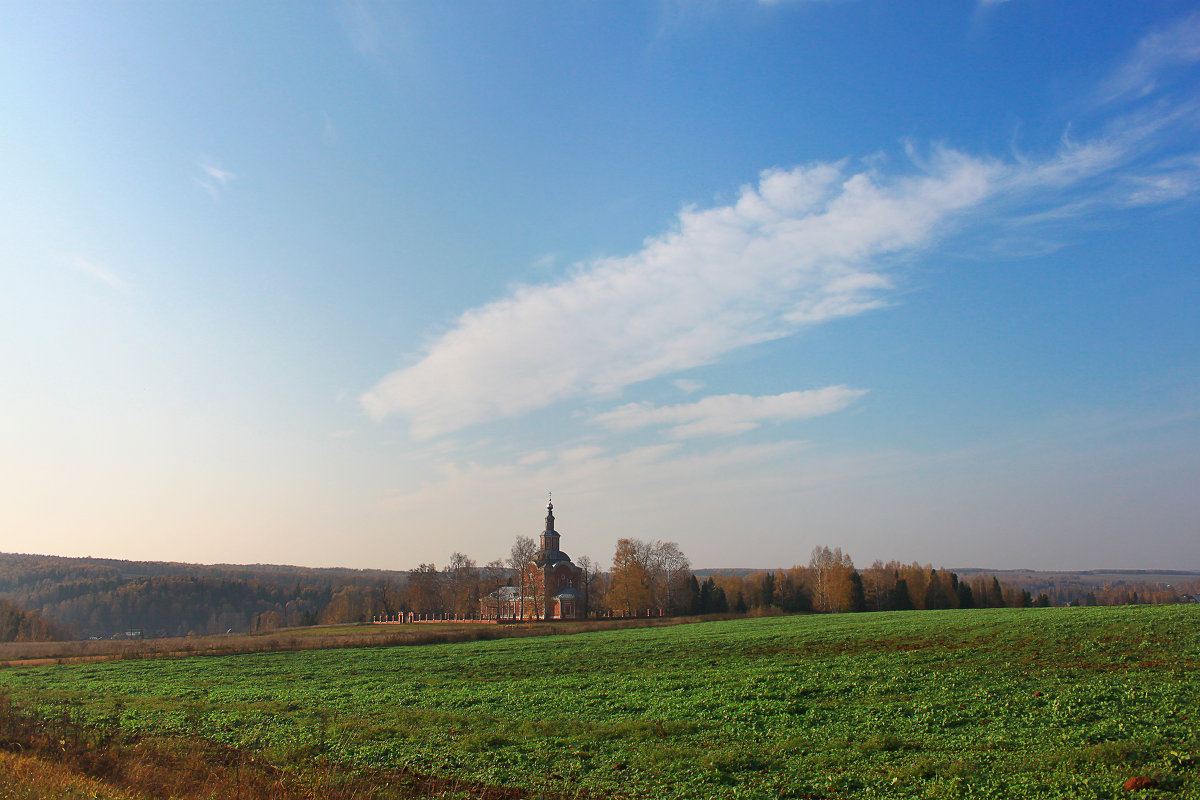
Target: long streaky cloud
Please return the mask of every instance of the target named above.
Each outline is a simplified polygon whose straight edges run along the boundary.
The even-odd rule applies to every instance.
[[[396,412],[410,417],[415,437],[429,438],[479,422],[521,414],[571,396],[611,394],[630,384],[709,363],[738,348],[788,335],[800,328],[878,307],[891,282],[880,270],[884,259],[927,245],[937,227],[958,211],[980,202],[995,179],[995,165],[946,150],[936,153],[926,172],[887,181],[868,171],[850,172],[840,163],[764,171],[757,185],[743,187],[735,203],[704,210],[685,209],[671,232],[652,239],[636,254],[583,264],[572,277],[554,285],[521,287],[508,297],[467,312],[413,365],[388,375],[361,399],[365,409],[376,420]]]
[[[648,426],[669,425],[673,436],[680,439],[709,435],[735,435],[755,429],[763,422],[792,420],[810,418],[840,411],[865,394],[866,390],[854,389],[844,386],[829,386],[821,389],[791,392],[772,396],[753,396],[734,394],[711,396],[693,403],[659,407],[649,403],[631,403],[595,416],[594,421],[613,430],[631,430]]]
[[[716,362],[735,349],[791,335],[803,328],[885,306],[897,264],[936,244],[944,233],[969,224],[982,228],[997,221],[1029,231],[1098,210],[1169,201],[1193,194],[1200,183],[1200,158],[1194,144],[1184,153],[1170,144],[1193,141],[1200,124],[1200,102],[1190,99],[1170,105],[1160,101],[1111,119],[1092,137],[1065,136],[1051,155],[1000,161],[937,146],[924,158],[910,148],[911,168],[892,174],[842,161],[763,171],[756,184],[743,186],[734,202],[712,208],[683,210],[670,230],[647,241],[636,253],[576,264],[572,275],[556,283],[520,287],[507,296],[464,313],[410,365],[388,374],[360,398],[362,406],[376,421],[395,413],[408,418],[414,438],[427,439],[487,421],[517,416],[575,396],[608,397],[635,383]],[[1124,69],[1128,75],[1151,76],[1155,70],[1193,58],[1189,43],[1200,15],[1192,15],[1169,30],[1146,37]]]

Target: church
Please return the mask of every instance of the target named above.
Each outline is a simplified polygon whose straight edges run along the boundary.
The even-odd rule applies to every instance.
[[[482,618],[505,622],[525,620],[565,620],[586,618],[587,614],[583,572],[560,547],[560,535],[555,529],[552,501],[548,503],[544,530],[541,534],[541,549],[518,575],[518,586],[503,587],[480,600]]]

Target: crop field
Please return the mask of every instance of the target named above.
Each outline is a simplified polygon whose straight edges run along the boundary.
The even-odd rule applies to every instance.
[[[667,798],[938,797],[1053,798],[1126,797],[1125,780],[1141,775],[1157,786],[1133,793],[1141,797],[1200,798],[1200,606],[1140,606],[1119,608],[1013,609],[762,618],[498,641],[90,663],[0,669],[0,682],[17,702],[142,734],[200,737],[258,752],[275,763],[297,765],[325,758],[370,770],[394,770],[517,789],[525,796]]]

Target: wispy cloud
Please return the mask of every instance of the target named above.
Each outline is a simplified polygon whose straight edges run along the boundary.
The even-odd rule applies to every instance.
[[[1200,61],[1200,12],[1194,12],[1167,27],[1144,36],[1127,59],[1099,88],[1095,99],[1102,104],[1122,99],[1145,97],[1158,89],[1161,76],[1170,69],[1192,65]]]
[[[381,61],[382,54],[380,27],[367,4],[358,0],[350,0],[339,5],[338,10],[338,19],[347,38],[355,52],[371,61]]]
[[[998,240],[1011,234],[995,227],[1045,228],[1101,209],[1168,201],[1191,194],[1200,182],[1200,161],[1194,148],[1180,153],[1179,142],[1194,142],[1200,106],[1189,101],[1173,105],[1155,104],[1113,119],[1088,136],[1068,131],[1052,152],[1039,156],[1019,154],[1003,162],[936,145],[925,152],[910,144],[908,166],[887,173],[876,159],[822,163],[765,171],[725,206],[683,209],[671,230],[650,239],[635,253],[577,264],[570,276],[557,282],[519,287],[502,299],[465,312],[406,367],[384,377],[360,399],[365,410],[377,420],[396,413],[409,418],[414,437],[431,438],[478,423],[520,415],[575,396],[612,396],[628,385],[718,361],[732,351],[886,305],[900,265],[937,244],[944,233],[969,228]],[[1178,30],[1158,46],[1138,45],[1147,63],[1176,63],[1161,53],[1182,52]]]
[[[649,403],[628,404],[595,416],[594,421],[613,430],[629,430],[650,426],[669,425],[673,436],[680,439],[708,435],[733,435],[753,430],[765,421],[782,421],[815,417],[842,410],[867,392],[843,386],[831,386],[815,390],[799,391],[770,396],[753,396],[734,394],[707,397],[695,403],[659,407]]]
[[[233,173],[218,166],[216,162],[210,159],[205,158],[198,161],[197,166],[201,174],[195,178],[196,182],[210,194],[214,199],[218,199],[226,188],[237,176]]]
[[[76,257],[69,262],[77,271],[118,291],[127,291],[127,285],[121,278],[107,268],[87,259],[80,257]]]
[[[387,376],[363,398],[364,407],[376,420],[394,412],[410,416],[416,437],[427,438],[490,419],[523,413],[571,396],[611,394],[633,383],[708,363],[737,348],[785,336],[799,328],[878,307],[891,281],[879,271],[888,257],[904,254],[928,243],[936,227],[956,211],[981,201],[994,178],[992,164],[941,150],[930,161],[926,172],[889,179],[866,171],[852,172],[842,163],[764,171],[757,185],[743,187],[735,203],[705,210],[687,209],[680,213],[675,229],[651,240],[636,254],[578,265],[574,276],[553,285],[519,287],[511,296],[467,312],[414,365]]]

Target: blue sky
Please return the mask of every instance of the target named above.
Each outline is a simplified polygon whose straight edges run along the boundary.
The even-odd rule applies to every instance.
[[[551,489],[568,552],[607,561],[619,536],[677,541],[697,566],[792,566],[819,544],[843,547],[862,565],[877,558],[999,568],[1200,568],[1200,14],[1189,3],[1064,3],[714,2],[657,3],[4,4],[0,20],[0,550],[212,562],[267,562],[405,569],[461,550],[484,562],[505,555],[516,534],[536,534]]]

